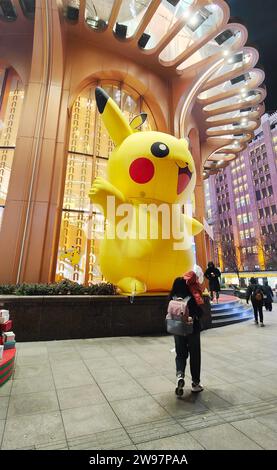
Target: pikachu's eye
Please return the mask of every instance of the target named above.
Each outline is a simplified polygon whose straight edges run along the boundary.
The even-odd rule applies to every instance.
[[[151,147],[151,153],[156,157],[161,158],[166,157],[169,153],[169,149],[167,145],[161,142],[155,142]]]

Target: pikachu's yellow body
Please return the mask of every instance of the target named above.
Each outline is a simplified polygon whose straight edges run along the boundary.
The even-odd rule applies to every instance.
[[[107,180],[98,177],[94,180],[90,193],[91,202],[98,205],[107,219],[106,233],[100,249],[100,267],[105,278],[116,285],[125,293],[141,293],[147,291],[168,291],[171,287],[174,279],[193,267],[193,255],[191,247],[191,237],[201,231],[203,227],[199,222],[178,212],[178,205],[190,200],[195,186],[196,177],[194,164],[186,139],[178,139],[168,134],[157,132],[137,132],[134,128],[142,123],[144,116],[139,116],[129,124],[116,104],[101,88],[96,88],[97,104],[105,125],[116,146],[109,159]],[[180,250],[176,236],[172,231],[173,222],[175,222],[184,233],[183,243]]]

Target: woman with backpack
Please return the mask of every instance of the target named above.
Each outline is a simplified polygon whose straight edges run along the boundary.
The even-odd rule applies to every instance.
[[[185,370],[188,357],[190,356],[190,368],[192,380],[191,391],[194,392],[200,392],[204,389],[200,382],[201,356],[200,333],[201,330],[200,319],[202,312],[200,305],[204,303],[201,294],[202,290],[195,272],[190,272],[181,277],[176,278],[171,289],[169,300],[185,299],[188,300],[187,307],[189,316],[192,320],[192,333],[186,336],[174,335],[176,355],[176,374],[177,380],[175,394],[179,397],[183,395],[183,390],[185,383],[184,379],[185,375]]]
[[[246,300],[248,304],[251,297],[251,301],[253,308],[254,312],[255,322],[258,326],[258,312],[259,314],[259,318],[261,327],[264,327],[263,318],[263,311],[264,297],[263,286],[259,285],[256,279],[252,277],[246,293]]]

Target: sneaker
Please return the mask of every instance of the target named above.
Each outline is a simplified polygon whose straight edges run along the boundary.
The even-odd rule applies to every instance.
[[[260,326],[263,327],[265,326],[263,322],[261,322]]]
[[[195,393],[201,392],[205,389],[204,388],[201,383],[196,384],[192,383],[191,390],[191,391]]]
[[[255,324],[259,325],[258,324],[258,320],[255,320]]]
[[[184,392],[183,389],[185,384],[184,377],[182,375],[178,375],[177,378],[175,393],[178,396],[182,396]]]

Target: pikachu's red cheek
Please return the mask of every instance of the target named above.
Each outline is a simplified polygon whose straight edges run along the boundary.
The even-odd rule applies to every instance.
[[[153,177],[155,172],[155,168],[152,162],[147,158],[144,157],[140,157],[138,158],[132,162],[129,168],[129,173],[132,180],[139,184],[144,184],[150,181]]]

